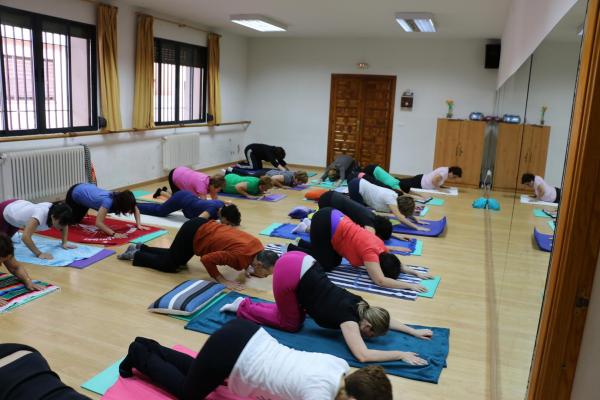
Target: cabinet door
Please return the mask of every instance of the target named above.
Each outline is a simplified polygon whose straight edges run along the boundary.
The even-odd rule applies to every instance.
[[[455,180],[454,183],[458,183],[469,186],[475,187],[479,186],[483,158],[485,130],[487,123],[482,121],[462,121],[460,131],[457,163],[453,165],[459,166],[464,170],[461,178]],[[448,180],[450,184],[454,180]]]
[[[396,76],[383,76],[379,77],[367,76],[364,80],[362,93],[364,106],[360,142],[360,154],[357,158],[360,165],[376,164],[381,165],[384,169],[389,170],[389,163],[393,117]]]
[[[494,190],[505,190],[514,191],[517,187],[517,182],[520,182],[520,177],[518,177],[520,155],[522,143],[523,129],[523,124],[514,124],[498,123],[498,133],[496,146],[494,172],[493,177],[493,186]]]
[[[550,127],[546,126],[526,125],[524,126],[518,177],[518,186],[519,190],[529,193],[533,191],[528,187],[521,184],[521,178],[524,173],[529,173],[543,177],[545,174],[546,163],[549,140]]]
[[[457,164],[461,121],[457,120],[438,119],[436,137],[436,141],[434,159],[433,169],[443,166],[452,166]]]
[[[353,77],[337,76],[332,76],[328,148],[327,157],[327,163],[330,163],[337,155],[344,154],[357,158],[359,154],[360,138],[360,121],[362,117],[362,81]]]

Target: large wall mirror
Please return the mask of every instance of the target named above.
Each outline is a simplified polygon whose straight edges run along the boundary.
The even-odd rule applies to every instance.
[[[488,211],[490,259],[493,267],[490,301],[495,317],[492,323],[495,371],[494,376],[495,399],[524,399],[526,395],[532,358],[549,268],[556,218],[560,218],[560,197],[578,73],[583,25],[585,20],[587,1],[579,0],[563,18],[524,64],[497,92],[496,115],[505,116],[504,121],[497,123],[491,133],[490,146],[486,163],[492,175],[487,177],[491,187],[489,197],[498,201],[501,208],[500,212]]]

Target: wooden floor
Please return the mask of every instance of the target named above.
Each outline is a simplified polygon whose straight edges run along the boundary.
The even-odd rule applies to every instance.
[[[423,257],[403,257],[405,263],[427,266],[443,279],[434,299],[420,298],[413,302],[360,293],[369,303],[387,308],[396,317],[408,323],[451,328],[448,366],[442,373],[439,384],[424,383],[391,376],[396,399],[457,399],[520,399],[524,397],[547,271],[549,255],[536,249],[532,241],[533,225],[549,233],[546,220],[532,216],[532,206],[519,204],[513,195],[493,193],[503,206],[501,212],[485,212],[471,208],[471,202],[482,194],[477,190],[462,190],[458,197],[441,196],[447,201],[443,207],[431,207],[427,218],[437,219],[448,216],[448,229],[442,238],[424,238]],[[129,343],[136,336],[151,337],[166,345],[182,344],[195,349],[200,348],[207,336],[183,329],[184,322],[146,311],[147,306],[158,297],[182,281],[191,278],[209,279],[197,258],[189,263],[189,270],[174,275],[136,267],[113,256],[84,270],[28,265],[30,276],[59,285],[61,290],[0,317],[0,341],[26,343],[39,349],[66,383],[83,392],[79,385],[125,354]],[[237,202],[242,212],[242,230],[255,234],[272,222],[285,222],[290,209],[295,206],[313,204],[302,200],[303,192],[285,191],[288,197],[276,203],[269,203],[241,200]],[[259,280],[249,281],[248,294],[272,299],[270,278]],[[174,236],[174,229],[169,234],[153,241],[151,245],[168,247]],[[286,241],[259,236],[264,243]],[[158,184],[145,187],[152,191]],[[121,252],[125,245],[115,249]]]

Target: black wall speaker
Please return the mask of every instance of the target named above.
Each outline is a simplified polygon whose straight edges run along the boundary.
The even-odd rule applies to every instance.
[[[486,44],[485,61],[485,69],[498,69],[500,60],[501,46],[500,44]]]

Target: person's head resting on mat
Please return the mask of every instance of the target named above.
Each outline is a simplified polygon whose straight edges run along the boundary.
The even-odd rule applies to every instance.
[[[239,226],[241,222],[241,214],[239,210],[236,205],[232,204],[225,204],[218,212],[219,218],[222,224],[233,226]]]
[[[330,168],[327,173],[327,176],[329,180],[334,182],[339,180],[340,178],[340,172],[338,168],[334,167],[332,168]]]
[[[391,383],[385,372],[384,368],[378,365],[369,365],[369,366],[361,368],[343,378],[343,385],[339,390],[334,400],[370,400],[374,399],[381,400],[392,400],[393,398]]]
[[[306,171],[297,171],[294,173],[293,184],[295,185],[306,184],[308,181],[308,175]]]
[[[49,210],[46,225],[53,227],[58,230],[61,230],[72,222],[73,216],[71,207],[64,202],[57,202],[52,204]]]
[[[397,199],[397,205],[399,212],[403,215],[407,217],[412,217],[415,211],[415,206],[416,208],[415,202],[413,198],[409,196],[398,196]]]
[[[393,279],[397,279],[401,273],[402,264],[398,257],[391,253],[387,252],[379,253],[379,263],[382,271],[385,277]]]
[[[527,186],[532,187],[534,186],[535,177],[536,176],[530,173],[524,173],[522,176],[521,183]]]
[[[462,168],[458,166],[450,166],[448,170],[448,178],[453,179],[462,177]]]
[[[218,191],[225,187],[225,180],[223,175],[221,174],[215,174],[209,178],[209,186],[215,190]]]
[[[134,214],[136,207],[136,200],[134,194],[129,190],[118,192],[112,192],[112,205],[110,211],[118,215],[123,214]]]
[[[363,338],[371,338],[385,335],[388,331],[390,327],[390,315],[388,311],[383,308],[369,305],[366,301],[362,300],[357,305],[357,311],[359,319],[359,329]]]
[[[259,186],[258,186],[260,193],[264,193],[274,187],[271,179],[271,177],[265,176],[261,176],[259,180]]]
[[[272,275],[275,263],[278,259],[278,255],[274,252],[269,250],[263,250],[257,254],[252,262],[251,266],[246,271],[247,275],[253,276],[259,278],[264,278],[268,276]]]
[[[375,231],[375,235],[381,239],[385,241],[390,239],[392,234],[393,228],[390,220],[386,217],[379,215],[374,215],[374,225],[373,227]]]

